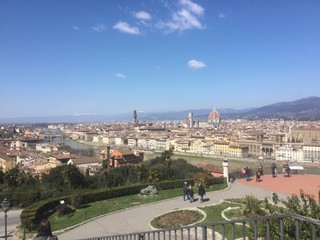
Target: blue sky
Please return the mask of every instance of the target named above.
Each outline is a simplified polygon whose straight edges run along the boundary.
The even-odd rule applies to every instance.
[[[290,101],[311,96],[319,96],[320,82],[320,1],[316,0],[260,0],[254,1],[250,0],[146,0],[142,1],[128,0],[32,0],[0,0],[0,117],[18,117],[51,116],[82,114],[111,114],[131,112],[134,110],[150,112],[207,108],[228,108],[241,109],[261,106],[283,101]]]

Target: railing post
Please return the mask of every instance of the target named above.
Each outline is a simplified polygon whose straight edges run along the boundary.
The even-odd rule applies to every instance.
[[[257,221],[255,219],[254,224],[254,239],[256,240],[258,237],[257,225]]]
[[[280,219],[280,240],[283,240],[284,238],[284,228],[283,230],[284,226],[283,223],[283,219]]]
[[[144,240],[144,234],[141,233],[139,237],[139,240]]]
[[[244,221],[242,224],[242,239],[245,240],[246,238],[246,224]]]
[[[202,226],[202,240],[207,240],[207,226]]]
[[[313,224],[311,225],[312,231],[312,240],[315,240],[316,238],[315,225]]]
[[[270,240],[270,221],[268,220],[266,220],[266,239],[269,240]]]
[[[299,240],[299,223],[297,219],[295,223],[296,231],[296,239]]]

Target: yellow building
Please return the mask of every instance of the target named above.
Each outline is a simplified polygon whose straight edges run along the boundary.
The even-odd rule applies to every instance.
[[[7,154],[4,154],[0,155],[0,169],[1,167],[3,171],[6,172],[16,167],[17,161],[17,154],[11,153]]]
[[[241,157],[245,157],[249,155],[248,154],[249,148],[247,146],[233,145],[229,145],[229,156]]]
[[[217,141],[215,142],[214,143],[214,153],[217,155],[224,156],[228,155],[228,154],[230,150],[229,148],[230,142],[224,141]]]

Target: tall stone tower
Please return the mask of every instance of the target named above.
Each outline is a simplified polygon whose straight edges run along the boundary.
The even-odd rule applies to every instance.
[[[132,123],[133,125],[137,125],[137,113],[135,109],[133,112]]]
[[[193,124],[193,113],[191,112],[189,112],[188,117],[189,124],[189,128],[192,129],[194,125]]]

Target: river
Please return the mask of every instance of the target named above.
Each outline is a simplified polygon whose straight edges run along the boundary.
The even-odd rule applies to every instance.
[[[62,138],[52,138],[54,139],[50,142],[53,144],[64,144],[72,148],[73,149],[89,150],[94,152],[94,156],[96,156],[100,155],[100,150],[101,152],[102,147],[93,146],[81,143],[68,138],[60,139]]]

